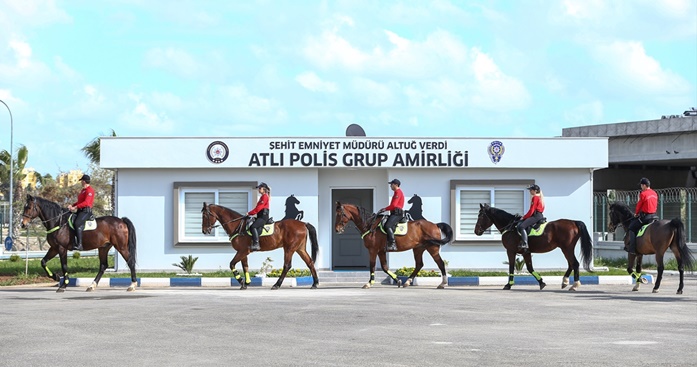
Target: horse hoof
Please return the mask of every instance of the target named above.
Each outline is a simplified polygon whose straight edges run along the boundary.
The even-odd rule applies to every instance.
[[[402,282],[399,278],[397,281],[396,279],[396,284],[398,288],[401,287],[402,287]]]
[[[577,289],[574,287],[572,287],[568,290],[570,291],[574,291],[574,293]]]
[[[271,290],[278,290],[280,287],[281,286],[275,285],[273,286],[272,286]]]
[[[544,289],[546,287],[546,283],[542,282],[541,282],[539,286],[540,286],[540,290]]]
[[[640,289],[637,288],[633,288],[632,291],[636,292]]]
[[[653,288],[652,293],[659,293],[659,290],[658,289],[654,289]]]
[[[441,284],[442,285],[438,285],[437,288],[438,289],[445,289],[445,286]]]
[[[511,289],[511,285],[510,284],[506,284],[503,288],[503,290],[509,290]]]
[[[135,291],[135,287],[131,286],[130,285],[127,289],[127,292],[133,292]]]
[[[675,293],[679,295],[683,294],[683,292],[684,291],[680,290]]]
[[[648,282],[648,281],[645,277],[641,277],[639,278],[641,283],[643,284],[647,284]]]
[[[311,287],[311,289],[317,289],[318,288],[318,284],[313,284]]]
[[[94,287],[91,286],[87,288],[86,291],[87,292],[91,292],[95,290]]]
[[[362,289],[368,289],[372,287],[368,284],[364,284],[366,285],[363,285]]]
[[[62,293],[65,292],[65,288],[59,287],[56,292],[58,293]]]

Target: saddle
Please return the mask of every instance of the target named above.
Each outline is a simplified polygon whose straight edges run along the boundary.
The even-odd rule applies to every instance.
[[[396,226],[394,232],[394,236],[400,236],[408,234],[408,226],[409,218],[405,214],[399,221]],[[382,218],[378,227],[382,233],[386,234],[385,226],[387,219],[390,215],[382,214]]]
[[[275,229],[274,223],[275,223],[272,217],[270,217],[266,222],[262,228],[262,230],[260,234],[260,236],[265,236],[272,235],[274,232],[274,227]],[[248,218],[245,226],[246,232],[247,234],[251,236],[250,228],[252,224],[256,219],[257,218],[251,217],[249,218]]]
[[[85,222],[83,231],[88,231],[93,230],[97,228],[97,225],[96,220],[93,214],[92,213]],[[68,222],[71,229],[75,230],[74,223],[74,221],[77,215],[78,214],[74,213],[69,216],[69,218]]]
[[[528,236],[538,236],[542,234],[547,223],[547,219],[544,217],[538,221],[531,226],[526,229]]]
[[[642,225],[636,235],[637,238],[642,236],[649,225],[653,224],[656,220],[657,221],[659,220],[657,218],[653,218],[649,223]]]

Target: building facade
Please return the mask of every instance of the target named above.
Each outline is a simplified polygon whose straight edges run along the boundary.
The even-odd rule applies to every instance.
[[[201,225],[202,203],[217,203],[245,214],[257,201],[255,187],[261,181],[271,186],[271,215],[274,219],[299,218],[317,227],[320,249],[316,268],[331,270],[368,270],[368,254],[355,227],[337,235],[334,230],[334,208],[337,201],[359,205],[373,212],[388,205],[392,193],[387,182],[397,177],[408,201],[404,209],[414,216],[450,224],[454,231],[454,241],[440,250],[449,268],[502,269],[507,258],[495,228],[478,238],[473,232],[481,202],[514,213],[526,213],[530,199],[526,186],[535,182],[543,189],[547,207],[544,215],[550,220],[564,218],[584,221],[589,227],[593,220],[593,172],[608,165],[608,138],[501,138],[479,139],[457,138],[377,138],[353,137],[303,138],[293,137],[265,138],[150,138],[104,137],[101,141],[101,167],[116,172],[116,215],[130,217],[137,229],[139,270],[172,270],[181,256],[191,254],[198,257],[197,268],[201,270],[227,269],[234,252],[221,228],[210,235],[203,235]],[[566,261],[560,251],[534,255],[537,268],[566,268]],[[249,267],[257,270],[268,256],[279,266],[283,258],[282,250],[250,254]],[[390,269],[414,265],[413,253],[409,251],[388,254]],[[436,268],[435,264],[427,254],[424,258],[426,268]],[[295,255],[292,264],[300,269],[306,265]],[[123,259],[119,258],[118,269],[126,269]]]

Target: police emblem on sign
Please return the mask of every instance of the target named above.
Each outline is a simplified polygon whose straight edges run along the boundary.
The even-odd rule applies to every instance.
[[[224,142],[218,141],[213,141],[208,147],[206,152],[208,160],[213,163],[218,164],[224,162],[228,158],[229,154],[229,150],[227,146]]]
[[[499,141],[492,141],[488,147],[488,151],[490,158],[494,164],[498,163],[501,159],[502,155],[504,154],[505,150],[503,143]]]

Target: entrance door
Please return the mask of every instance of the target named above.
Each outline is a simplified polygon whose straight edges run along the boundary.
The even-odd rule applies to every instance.
[[[365,247],[361,238],[361,234],[353,222],[350,222],[342,234],[337,234],[334,230],[332,233],[332,261],[333,269],[339,269],[364,270],[369,269],[369,255],[368,251]],[[334,189],[332,192],[332,213],[335,213],[335,206],[337,201],[360,206],[372,212],[373,208],[373,189]]]

